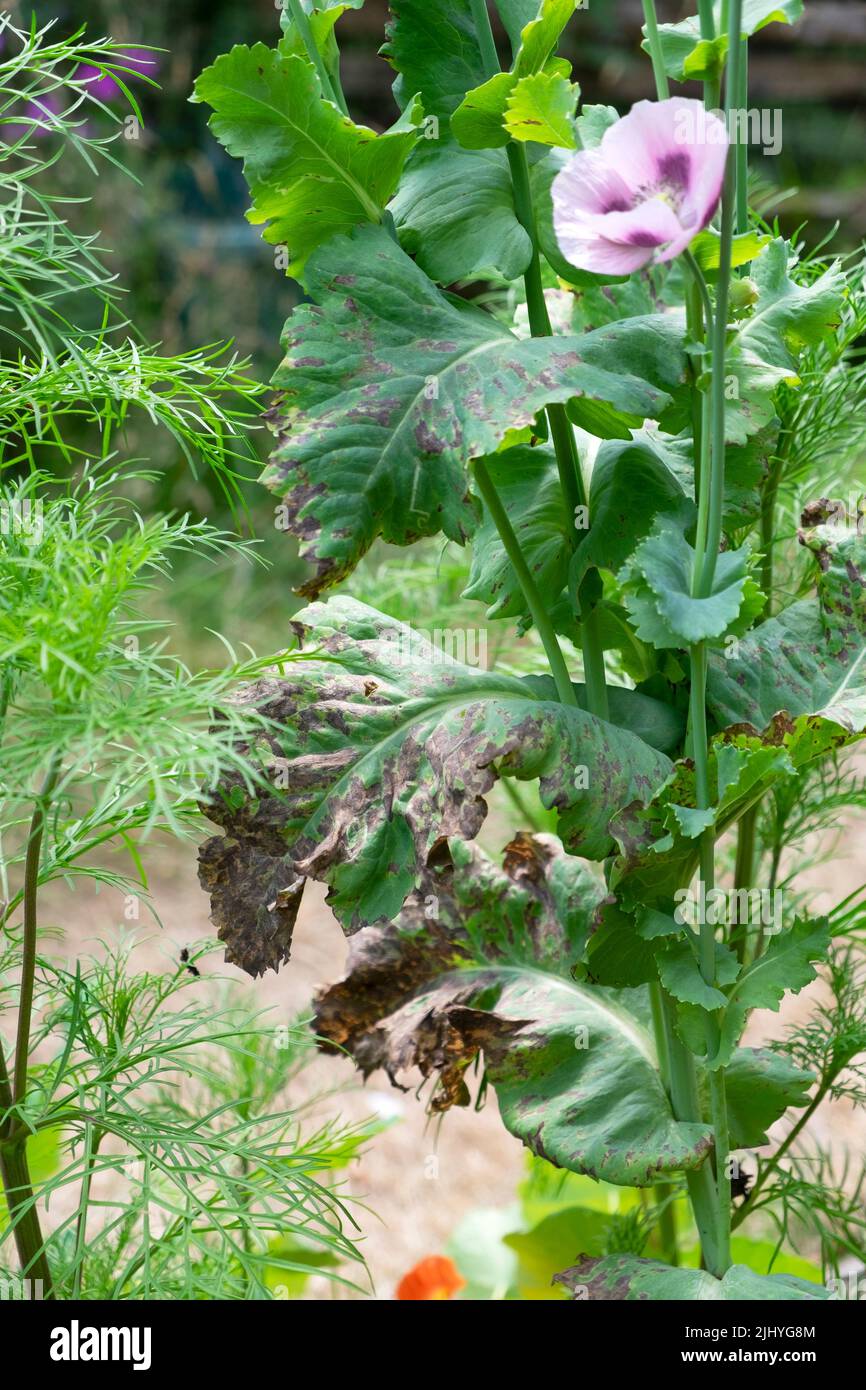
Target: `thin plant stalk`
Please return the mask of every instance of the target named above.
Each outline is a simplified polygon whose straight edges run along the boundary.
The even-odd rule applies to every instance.
[[[716,30],[713,0],[698,0],[699,23],[701,36],[704,41],[713,41],[716,36]],[[718,108],[720,97],[720,85],[718,77],[704,81],[704,98],[707,109],[714,110]]]
[[[670,94],[668,79],[664,64],[664,59],[659,32],[654,0],[643,0],[643,8],[647,38],[656,87],[657,96],[660,101],[668,98]]]
[[[578,702],[556,633],[521,549],[519,542],[484,461],[478,458],[473,465],[476,480],[484,502],[497,529],[504,548],[514,570],[531,615],[545,650],[561,703],[578,708]]]
[[[705,535],[699,526],[696,542],[692,593],[698,597],[707,597],[712,590],[722,533],[725,469],[725,377],[728,313],[736,194],[736,151],[732,148],[728,153],[722,198],[720,259],[714,315],[711,329],[712,365],[710,408],[710,466]],[[730,1265],[731,1198],[729,1164],[729,1139],[724,1068],[707,1069],[715,1144],[717,1260],[712,1272],[721,1277]],[[707,809],[713,805],[709,777],[706,713],[707,656],[704,643],[691,647],[690,717],[698,809]],[[730,0],[728,39],[729,68],[726,86],[725,114],[727,118],[740,90],[739,63],[741,48],[742,0]],[[700,927],[699,964],[706,984],[716,986],[715,933],[713,924],[703,920]],[[701,836],[699,873],[704,901],[715,883],[715,837],[711,828]],[[714,1053],[719,1029],[713,1014],[706,1013],[706,1037],[708,1056]]]
[[[676,1119],[685,1123],[700,1123],[700,1108],[694,1059],[675,1031],[673,1002],[662,989],[661,998],[667,1055],[669,1060],[669,1090],[672,1110]],[[686,1185],[699,1236],[704,1263],[713,1274],[720,1268],[721,1262],[718,1239],[717,1192],[710,1167],[706,1161],[700,1167],[686,1172]]]
[[[737,843],[734,876],[734,890],[751,889],[754,876],[758,804],[748,809],[739,821],[737,831]],[[741,924],[738,930],[732,934],[731,944],[735,949],[741,966],[745,961],[748,937],[744,924]]]
[[[740,136],[736,151],[736,183],[737,191],[736,214],[736,230],[738,234],[745,234],[749,229],[748,192],[748,145],[743,137],[749,125],[744,114],[748,111],[748,38],[744,38],[740,41],[738,83],[735,99],[741,118],[736,127]]]
[[[22,963],[14,1071],[11,1084],[3,1057],[0,1075],[0,1103],[6,1111],[23,1104],[26,1096],[37,948],[37,899],[42,843],[50,798],[60,774],[60,762],[55,758],[49,767],[35,802],[28,835],[24,872]],[[51,1278],[26,1152],[28,1132],[17,1124],[13,1115],[8,1115],[0,1144],[2,1176],[23,1274],[42,1281],[44,1294],[51,1296]]]
[[[534,337],[551,337],[552,331],[544,297],[540,258],[526,152],[517,142],[511,141],[506,148],[511,176],[516,217],[530,238],[532,253],[524,278],[530,331]],[[581,642],[589,712],[607,720],[609,713],[604,658],[595,609],[586,587],[576,598],[581,627]],[[574,434],[564,404],[552,404],[546,411],[559,474],[569,516],[576,519],[577,507],[586,507],[587,501]],[[485,73],[490,78],[501,72],[486,0],[469,0]],[[571,546],[577,546],[576,531]]]
[[[26,1090],[37,949],[37,901],[42,842],[50,799],[60,772],[59,762],[55,759],[50,766],[35,802],[28,837],[24,871],[22,965],[13,1086],[13,1103],[22,1104]]]
[[[335,103],[344,114],[348,114],[346,101],[340,86],[332,82],[321,54],[317,47],[308,16],[300,0],[287,0],[289,11],[303,43],[308,57],[315,68],[325,97]]]

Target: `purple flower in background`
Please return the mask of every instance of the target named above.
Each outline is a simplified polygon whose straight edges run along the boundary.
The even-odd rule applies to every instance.
[[[626,275],[653,261],[668,261],[680,254],[710,221],[720,200],[729,142],[725,124],[696,100],[677,97],[660,102],[640,101],[628,114],[607,129],[598,148],[578,152],[563,168],[552,183],[554,230],[564,256],[577,268],[603,274]]]
[[[83,65],[76,74],[76,78],[86,85],[88,94],[102,101],[108,101],[120,93],[120,89],[114,76],[95,66]],[[135,69],[148,76],[156,75],[158,54],[145,49],[130,48],[118,51],[113,57],[113,61],[134,70],[131,74],[126,72],[119,74],[125,83],[133,79]]]
[[[35,100],[28,102],[23,111],[23,119],[13,120],[0,119],[0,136],[4,142],[12,144],[28,138],[39,139],[51,131],[58,123],[53,119],[61,114],[61,102],[54,92],[49,91]]]

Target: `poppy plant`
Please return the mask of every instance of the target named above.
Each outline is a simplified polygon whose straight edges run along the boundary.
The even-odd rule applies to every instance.
[[[552,188],[555,230],[560,247],[569,262],[577,268],[602,274],[626,275],[653,261],[666,262],[680,254],[715,215],[721,195],[729,143],[725,124],[698,101],[679,97],[658,102],[640,101],[625,117],[608,127],[598,148],[578,151],[555,178]]]
[[[320,52],[302,0],[290,0],[278,46],[233,47],[199,77],[194,98],[211,105],[213,133],[245,165],[250,213],[306,295],[288,320],[270,420],[276,445],[262,477],[309,565],[291,670],[252,685],[239,697],[277,722],[278,735],[260,748],[274,796],[220,786],[207,811],[224,832],[201,847],[201,873],[229,959],[256,975],[285,962],[305,880],[319,880],[351,940],[346,977],[316,996],[315,1031],[326,1048],[350,1053],[365,1077],[381,1069],[398,1085],[423,1076],[436,1115],[495,1091],[503,1124],[544,1162],[645,1194],[653,1245],[608,1227],[590,1242],[557,1287],[589,1299],[826,1299],[827,1288],[772,1268],[731,1243],[738,1226],[792,1228],[791,1194],[804,1191],[795,1140],[834,1083],[820,1047],[755,1048],[743,1042],[748,1017],[813,981],[821,961],[845,985],[827,921],[794,907],[767,924],[757,909],[775,884],[785,837],[777,807],[806,799],[844,748],[866,735],[866,545],[855,524],[830,527],[823,500],[806,510],[797,548],[779,525],[779,494],[815,468],[800,421],[826,391],[827,419],[837,421],[858,392],[847,352],[866,330],[866,279],[811,259],[749,211],[746,147],[728,137],[747,105],[748,37],[792,7],[734,0],[662,30],[644,1],[657,97],[620,118],[610,106],[582,106],[558,39],[578,8],[565,0],[498,5],[513,51],[505,71],[485,0],[398,0],[384,52],[398,73],[399,122],[379,135],[349,118],[332,49]],[[463,598],[487,605],[478,623],[509,623],[508,661],[482,670],[345,592],[345,581],[377,540],[402,546],[437,535],[473,548]],[[521,826],[495,861],[476,844],[496,781],[512,788]],[[717,840],[736,832],[736,911],[716,921]],[[748,1189],[738,1165],[787,1116],[788,1130]],[[705,103],[669,94],[669,82],[687,80],[703,62]],[[497,288],[467,304],[452,287],[487,282]],[[683,891],[699,905],[689,923],[676,913]],[[517,633],[536,645],[516,668]]]

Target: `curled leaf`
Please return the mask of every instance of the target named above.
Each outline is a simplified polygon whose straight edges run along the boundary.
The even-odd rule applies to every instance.
[[[436,1112],[471,1102],[467,1076],[481,1054],[489,1081],[495,1087],[503,1121],[534,1153],[561,1167],[624,1185],[650,1186],[664,1173],[699,1166],[710,1148],[709,1130],[701,1125],[676,1122],[657,1069],[652,1042],[639,1023],[604,991],[576,984],[571,974],[603,888],[553,842],[524,835],[507,847],[501,871],[473,847],[450,841],[448,856],[429,868],[397,923],[366,929],[352,940],[347,976],[317,999],[315,1025],[323,1039],[348,1051],[365,1075],[382,1066],[396,1084],[415,1069],[435,1081],[430,1105]]]

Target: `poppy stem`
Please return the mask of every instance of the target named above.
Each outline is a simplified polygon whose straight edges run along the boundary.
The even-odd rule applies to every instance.
[[[287,0],[288,8],[293,22],[301,39],[308,57],[317,72],[324,97],[336,104],[344,115],[348,114],[347,104],[339,82],[332,82],[323,58],[316,44],[309,18],[300,0]]]
[[[713,4],[713,0],[698,0],[698,4],[700,31],[702,40],[711,43],[716,39],[716,28]],[[705,105],[708,110],[718,109],[720,97],[720,80],[717,76],[704,80],[704,97]]]
[[[665,100],[669,98],[670,92],[659,31],[654,0],[643,0],[643,7],[647,39],[655,81],[658,100]]]
[[[496,528],[516,576],[544,648],[561,703],[575,707],[579,705],[555,630],[543,602],[506,511],[483,459],[476,459],[473,465],[474,474],[485,505]]]
[[[701,479],[692,594],[704,598],[711,594],[722,535],[726,439],[726,356],[734,219],[737,196],[737,151],[733,145],[728,150],[721,208],[720,256],[714,311],[701,273],[695,262],[686,260],[700,291],[712,347],[711,367],[709,485]],[[729,1162],[729,1130],[724,1067],[707,1067],[707,1077],[715,1142],[716,1242],[713,1273],[720,1277],[730,1267],[731,1197]],[[706,705],[707,675],[707,651],[704,642],[691,646],[690,731],[695,770],[697,808],[710,810],[714,802],[710,786]],[[728,45],[729,66],[725,92],[726,119],[740,91],[740,75],[742,0],[732,0],[724,8],[729,16]],[[715,927],[703,912],[700,927],[699,961],[701,974],[707,986],[716,987],[716,950]],[[715,830],[711,825],[701,836],[699,871],[702,902],[706,902],[715,882]],[[705,1031],[708,1062],[712,1063],[719,1046],[719,1017],[711,1010],[705,1012]],[[708,465],[703,445],[702,472]]]
[[[524,276],[530,332],[536,337],[550,337],[552,330],[544,296],[538,240],[526,152],[520,143],[511,140],[506,148],[516,215],[531,241],[531,259]],[[589,712],[603,719],[609,718],[609,710],[603,648],[598,625],[598,614],[591,585],[584,584],[576,597]],[[569,530],[572,548],[577,546],[577,510],[588,505],[573,428],[563,404],[551,404],[546,412],[567,510],[573,524]],[[498,75],[501,71],[486,0],[469,0],[485,72],[488,78]]]

